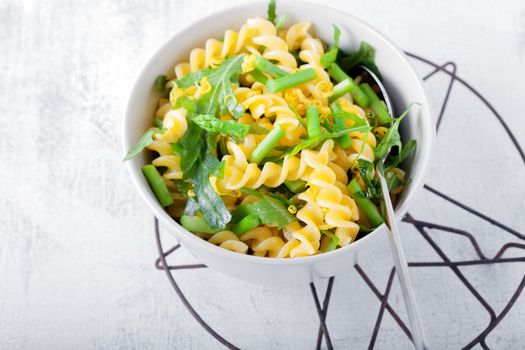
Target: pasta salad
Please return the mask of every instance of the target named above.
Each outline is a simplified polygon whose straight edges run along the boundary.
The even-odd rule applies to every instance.
[[[414,139],[402,144],[398,129],[406,113],[392,119],[377,92],[359,76],[352,76],[352,69],[359,65],[366,66],[380,77],[380,73],[374,62],[374,48],[362,41],[358,52],[348,53],[339,48],[340,30],[334,25],[334,40],[329,46],[317,38],[311,22],[286,23],[286,15],[276,16],[275,1],[270,1],[267,18],[250,18],[237,30],[227,30],[221,39],[208,39],[203,47],[190,50],[188,61],[177,63],[169,74],[159,76],[153,84],[160,95],[153,125],[129,151],[125,160],[131,159],[145,149],[150,152],[152,161],[141,170],[162,207],[187,230],[215,245],[235,252],[264,257],[291,258],[315,255],[348,245],[383,224],[381,192],[374,164],[391,150],[384,167],[391,198],[395,199],[406,184],[405,173],[398,165],[416,148]]]

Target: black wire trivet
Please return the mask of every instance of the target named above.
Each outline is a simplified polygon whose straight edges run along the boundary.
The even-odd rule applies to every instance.
[[[467,344],[462,349],[470,349],[478,344],[484,349],[489,349],[486,343],[486,338],[497,326],[516,302],[525,287],[525,274],[510,299],[500,312],[496,313],[493,308],[479,293],[460,270],[458,266],[525,262],[525,256],[519,257],[504,257],[505,253],[512,248],[525,251],[525,234],[519,232],[428,185],[424,185],[424,189],[458,207],[490,223],[503,231],[516,237],[524,243],[509,242],[503,245],[493,257],[488,257],[482,252],[476,239],[472,233],[464,230],[435,223],[418,220],[408,212],[403,219],[404,222],[412,224],[443,261],[439,262],[408,262],[409,267],[449,267],[457,277],[482,306],[490,316],[490,320],[486,328]],[[487,100],[467,82],[457,76],[457,65],[451,61],[440,65],[412,53],[406,52],[409,57],[432,67],[432,71],[423,78],[424,82],[438,72],[444,72],[450,79],[446,93],[440,109],[436,125],[437,133],[441,124],[454,83],[460,83],[482,101],[488,108],[501,125],[525,164],[525,154],[511,131],[501,116]],[[164,270],[176,293],[184,305],[200,325],[213,337],[228,348],[233,349],[240,349],[220,335],[204,321],[191,305],[178,285],[171,271],[177,270],[207,268],[204,264],[168,265],[166,261],[167,256],[174,253],[181,247],[179,243],[164,252],[161,241],[158,221],[155,217],[155,232],[158,250],[160,255],[155,264],[157,269]],[[370,279],[360,265],[356,264],[354,268],[381,303],[369,344],[368,349],[373,349],[376,341],[385,310],[391,315],[404,334],[412,341],[412,336],[408,327],[389,303],[388,299],[395,275],[395,267],[391,271],[383,294]],[[429,229],[459,235],[467,238],[478,258],[473,260],[452,261],[431,237],[428,232]],[[328,349],[333,349],[329,332],[327,327],[326,320],[332,289],[335,279],[331,277],[328,282],[322,306],[314,283],[310,283],[311,291],[320,322],[317,340],[316,349],[320,349],[324,338]]]

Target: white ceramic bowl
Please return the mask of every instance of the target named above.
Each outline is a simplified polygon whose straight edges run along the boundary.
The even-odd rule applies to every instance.
[[[409,116],[402,123],[403,140],[416,139],[418,145],[416,155],[406,166],[411,182],[403,193],[398,204],[397,211],[399,217],[405,214],[417,191],[422,185],[423,176],[428,163],[433,136],[433,128],[427,99],[421,82],[404,55],[389,39],[361,20],[339,9],[298,1],[278,2],[278,14],[288,14],[288,24],[300,21],[311,21],[318,36],[328,44],[332,39],[332,22],[342,29],[341,48],[348,51],[356,51],[362,39],[376,48],[376,62],[382,73],[385,85],[396,110],[401,113],[410,102],[418,101],[422,106],[413,109]],[[158,203],[141,172],[141,167],[147,158],[144,153],[127,163],[127,167],[138,190],[154,214],[168,231],[172,233],[195,258],[209,267],[227,275],[247,281],[264,284],[299,284],[348,272],[359,259],[369,253],[373,244],[386,237],[385,227],[381,226],[373,232],[346,247],[314,256],[291,259],[274,259],[238,254],[213,245],[187,231],[168,215]],[[203,47],[207,38],[220,38],[227,29],[238,30],[248,17],[266,17],[267,1],[240,5],[220,11],[199,20],[175,34],[169,41],[156,52],[143,69],[132,90],[124,120],[123,143],[125,152],[136,142],[147,128],[151,126],[156,105],[159,95],[151,88],[156,77],[173,69],[175,63],[186,60],[190,50],[195,47]]]

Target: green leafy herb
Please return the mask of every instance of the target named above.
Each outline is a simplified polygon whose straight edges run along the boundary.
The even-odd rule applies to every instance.
[[[368,198],[380,197],[381,193],[379,181],[373,177],[374,169],[374,164],[366,160],[362,159],[358,159],[357,162],[356,169],[360,175],[363,182],[367,185],[367,189],[364,191],[362,191],[362,196]]]
[[[283,205],[288,206],[291,204],[291,200],[288,199],[284,196],[278,193],[271,193],[267,187],[263,186],[262,188],[267,190],[268,191],[268,193],[263,193],[257,190],[252,189],[245,187],[241,188],[241,191],[248,194],[255,196],[259,198],[264,199],[267,197],[271,197],[281,202]]]
[[[161,133],[165,130],[156,130],[150,129],[145,132],[142,137],[138,140],[136,144],[131,147],[123,160],[126,161],[131,159],[138,155],[143,149],[150,145],[153,141],[152,136],[157,133]]]
[[[268,195],[263,195],[263,200],[248,204],[243,204],[237,207],[234,214],[236,218],[241,218],[250,215],[254,215],[258,217],[261,224],[274,225],[280,229],[296,220],[294,216],[288,212],[287,207],[280,201]]]
[[[167,81],[167,77],[164,75],[159,75],[155,80],[154,84],[155,88],[158,92],[163,93],[165,92],[165,86]]]
[[[188,192],[193,189],[193,185],[191,183],[181,180],[175,180],[174,182],[176,186],[179,193],[183,196],[187,198],[188,198]]]
[[[243,124],[233,121],[225,121],[221,120],[216,117],[211,115],[206,115],[200,114],[193,117],[192,121],[200,127],[205,130],[212,133],[218,134],[222,136],[229,136],[233,137],[235,141],[239,142],[243,140],[248,133],[250,129],[250,125]]]
[[[416,149],[417,145],[417,144],[416,140],[409,140],[406,144],[402,146],[401,150],[395,155],[389,155],[385,162],[385,167],[387,171],[393,168],[398,166],[408,155],[412,153],[412,151]]]
[[[334,29],[334,36],[333,43],[329,50],[320,58],[320,62],[321,64],[325,69],[329,67],[334,63],[336,62],[339,50],[339,46],[340,30],[336,25],[333,25]]]
[[[360,43],[360,47],[358,51],[348,56],[341,59],[339,64],[343,70],[348,71],[354,67],[360,64],[364,65],[372,71],[381,80],[383,79],[378,68],[375,63],[375,52],[374,48],[367,43],[363,41]]]
[[[199,83],[203,77],[207,77],[208,76],[212,73],[214,69],[210,68],[205,68],[207,69],[202,69],[189,74],[180,79],[176,80],[174,83],[175,87],[183,88],[187,88],[195,85]]]
[[[397,147],[400,154],[402,145],[400,136],[399,131],[399,126],[402,120],[405,118],[413,104],[411,103],[398,119],[397,118],[391,127],[387,131],[382,139],[374,151],[376,159],[380,159],[386,156],[389,151],[392,147]]]
[[[268,6],[267,12],[268,20],[273,23],[275,24],[276,14],[276,0],[270,0]]]
[[[211,228],[216,229],[224,229],[231,219],[231,215],[221,198],[212,188],[209,181],[209,173],[207,168],[203,166],[198,166],[194,178],[193,176],[194,189],[196,196],[196,200],[200,211]]]
[[[293,148],[288,154],[290,157],[295,155],[304,149],[317,147],[319,144],[329,139],[337,138],[350,132],[359,131],[365,131],[370,128],[367,126],[361,126],[359,127],[353,127],[345,129],[340,130],[336,132],[322,132],[319,136],[308,138],[302,141]]]
[[[172,147],[176,153],[180,156],[180,161],[181,171],[183,172],[184,178],[192,178],[197,162],[205,145],[203,141],[205,131],[196,124],[190,121],[187,132],[182,136],[176,144],[172,145]]]
[[[223,61],[219,67],[212,69],[213,68],[204,69],[194,72],[180,79],[175,82],[176,86],[182,88],[186,88],[199,83],[203,77],[207,77],[209,83],[211,87],[211,91],[198,100],[198,111],[202,114],[214,115],[218,110],[221,114],[225,114],[229,111],[233,117],[237,119],[244,115],[244,109],[235,97],[233,91],[231,84],[242,71],[241,65],[244,58],[244,54],[232,56]],[[187,104],[189,99],[183,99]]]
[[[340,243],[339,237],[337,236],[333,233],[329,231],[323,230],[321,230],[321,233],[329,237],[331,240],[327,245],[324,250],[324,252],[328,252],[336,249],[337,247]]]
[[[218,67],[212,70],[208,77],[208,81],[212,87],[211,92],[203,96],[199,101],[200,103],[204,103],[204,114],[215,115],[218,108],[221,114],[225,114],[229,111],[234,118],[238,119],[244,115],[244,108],[234,96],[231,81],[233,77],[242,72],[242,68],[241,65],[245,56],[241,54],[242,55],[233,56],[227,59]]]
[[[173,107],[173,109],[177,109],[183,107],[191,114],[199,112],[198,111],[198,101],[185,95],[177,98],[176,104]]]

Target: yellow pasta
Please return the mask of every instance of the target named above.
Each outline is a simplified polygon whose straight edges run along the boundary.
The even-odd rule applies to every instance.
[[[389,124],[379,121],[377,111],[355,97],[350,89],[334,95],[334,86],[339,83],[327,72],[328,45],[317,38],[311,22],[292,23],[289,27],[278,30],[270,20],[257,17],[248,19],[238,30],[227,30],[221,40],[211,37],[200,47],[191,50],[186,61],[175,64],[171,81],[161,80],[164,93],[155,112],[155,128],[150,128],[143,139],[144,147],[156,154],[150,163],[158,170],[159,179],[145,174],[161,204],[187,229],[210,243],[233,252],[271,258],[296,258],[315,255],[348,245],[360,238],[362,226],[371,231],[382,222],[378,206],[381,194],[378,189],[375,165],[379,151],[391,130]],[[385,172],[393,200],[402,192],[407,175],[391,157]],[[355,77],[356,90],[363,77]]]

